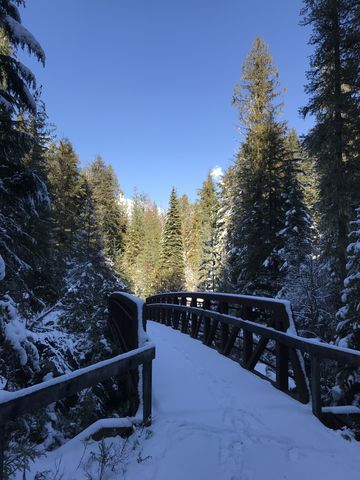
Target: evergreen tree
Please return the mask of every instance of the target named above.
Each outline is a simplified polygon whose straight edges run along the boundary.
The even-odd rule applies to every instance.
[[[323,244],[322,246],[323,258],[330,260],[329,268],[338,294],[333,303],[338,303],[341,286],[346,274],[346,251],[348,224],[353,215],[353,210],[360,202],[360,192],[359,188],[360,170],[359,152],[360,148],[360,107],[359,100],[360,78],[359,73],[360,63],[359,6],[356,0],[305,0],[305,5],[302,11],[304,25],[312,26],[313,30],[309,43],[315,47],[311,60],[306,90],[310,97],[308,104],[302,111],[304,115],[311,114],[316,118],[316,124],[306,137],[306,148],[315,159],[319,178],[319,198],[320,226]]]
[[[44,65],[45,61],[45,55],[41,46],[27,29],[22,25],[19,11],[17,7],[24,4],[24,0],[2,0],[0,8],[0,100],[1,122],[8,123],[12,121],[11,116],[15,114],[20,110],[25,109],[31,112],[35,112],[36,108],[36,104],[33,96],[31,92],[36,86],[36,79],[32,72],[18,60],[16,52],[19,47],[26,50],[33,55]]]
[[[156,293],[157,271],[160,260],[160,249],[162,226],[162,217],[157,206],[146,197],[144,213],[144,222],[145,232],[143,240],[143,246],[139,258],[140,276],[139,280],[140,290],[139,295],[144,298]]]
[[[283,203],[285,216],[284,227],[279,233],[282,238],[284,245],[280,252],[280,256],[283,263],[281,269],[283,273],[288,274],[292,271],[292,275],[297,271],[307,255],[311,253],[311,240],[310,235],[311,221],[310,214],[305,205],[304,195],[304,191],[299,181],[299,175],[301,160],[301,147],[296,133],[293,129],[289,134],[286,140],[286,147],[288,156],[284,166],[283,178],[284,184]]]
[[[307,181],[306,177],[309,172],[303,169],[307,166],[296,132],[291,130],[286,140],[287,159],[284,170],[284,187],[283,200],[285,220],[283,229],[279,232],[284,246],[279,250],[279,257],[282,263],[281,270],[283,277],[281,290],[277,295],[288,299],[291,303],[297,320],[297,324],[302,334],[315,336],[328,337],[330,324],[331,312],[328,312],[326,307],[329,296],[328,283],[318,255],[317,240],[310,212],[306,205],[305,194],[308,183],[304,186],[300,180]]]
[[[5,274],[0,286],[0,293],[9,293],[16,302],[20,302],[22,313],[28,315],[31,311],[41,308],[50,288],[45,289],[41,277],[46,270],[46,253],[48,246],[43,228],[47,221],[49,210],[49,202],[42,165],[43,157],[41,150],[44,144],[41,134],[41,128],[30,128],[31,122],[36,123],[41,117],[36,112],[36,102],[34,97],[35,77],[17,58],[17,47],[25,48],[43,63],[45,57],[40,45],[21,24],[21,20],[17,7],[23,2],[3,1],[0,7],[0,202],[1,206],[0,217],[0,251],[1,263],[5,265]]]
[[[215,291],[218,283],[216,267],[218,261],[216,248],[217,238],[217,217],[219,205],[216,187],[210,172],[209,171],[207,178],[199,192],[200,201],[201,223],[201,241],[202,245],[201,254],[201,258],[199,270],[199,286],[200,290]]]
[[[124,248],[124,237],[126,222],[126,216],[119,199],[121,192],[117,178],[111,166],[106,166],[102,158],[98,155],[95,160],[86,171],[90,185],[92,189],[97,222],[100,228],[104,244],[104,252],[114,261],[116,261],[117,256],[121,254]]]
[[[232,253],[231,251],[233,238],[230,230],[234,216],[234,212],[236,204],[232,201],[236,196],[236,174],[235,166],[231,165],[226,171],[220,184],[219,203],[219,208],[216,223],[217,234],[215,247],[217,263],[216,268],[218,279],[218,291],[223,292],[233,291],[233,287],[231,281],[232,266],[230,260]]]
[[[161,253],[159,267],[159,278],[158,291],[178,291],[183,289],[185,280],[183,247],[182,236],[181,220],[178,201],[174,187],[171,192],[168,211],[166,217],[161,243]]]
[[[141,276],[145,273],[140,270],[139,259],[144,246],[145,228],[145,196],[136,193],[133,198],[132,202],[130,219],[128,224],[123,261],[126,274],[130,282],[130,288],[136,295],[140,295],[141,289],[140,283],[141,281]]]
[[[178,200],[181,219],[184,257],[185,273],[185,288],[189,291],[195,291],[199,282],[199,271],[202,245],[201,242],[201,211],[199,203],[191,203],[187,195],[182,195]]]
[[[342,301],[344,305],[340,308],[337,315],[339,322],[337,328],[337,344],[344,347],[360,350],[360,208],[356,208],[357,216],[356,221],[351,221],[351,231],[349,235],[350,242],[347,248],[347,276],[344,282],[344,288],[342,294]],[[338,403],[354,404],[360,407],[360,370],[353,367],[345,367],[337,374],[337,385],[333,392],[335,399]]]
[[[80,233],[79,243],[81,246],[81,250],[85,259],[87,259],[94,255],[98,254],[103,248],[103,243],[101,237],[100,229],[96,219],[95,208],[92,189],[87,177],[84,173],[81,173],[79,183],[79,217],[78,217]]]
[[[71,256],[74,252],[75,246],[76,235],[79,231],[80,226],[79,222],[80,204],[80,179],[79,160],[70,142],[66,139],[62,139],[57,147],[53,146],[49,151],[48,158],[48,177],[52,203],[52,211],[56,225],[55,234],[55,239],[59,254],[60,259]]]
[[[242,84],[235,88],[234,103],[238,107],[241,121],[246,130],[246,138],[239,153],[235,167],[235,183],[231,220],[229,227],[229,236],[228,247],[231,253],[229,259],[230,280],[233,291],[252,294],[273,295],[279,290],[281,278],[280,268],[281,264],[278,253],[282,246],[282,241],[278,233],[283,227],[283,206],[282,202],[283,186],[282,177],[286,155],[285,142],[285,125],[275,119],[280,107],[274,102],[279,95],[277,89],[279,84],[277,71],[272,62],[267,45],[257,37],[243,67]]]

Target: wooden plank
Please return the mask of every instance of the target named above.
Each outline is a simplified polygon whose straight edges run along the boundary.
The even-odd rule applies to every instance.
[[[176,309],[173,313],[173,328],[177,330],[179,327],[180,315],[182,314],[177,310]],[[174,304],[178,305],[179,303],[179,299],[177,296],[174,300]]]
[[[289,322],[286,307],[286,301],[264,297],[256,297],[244,295],[219,293],[201,292],[176,292],[178,297],[192,298],[194,297],[201,298],[205,300],[207,299],[211,301],[224,302],[228,304],[250,306],[250,307],[270,312],[276,312],[278,317],[284,320],[284,328],[287,329],[289,325]],[[145,302],[152,302],[158,298],[158,296],[152,296],[147,298]],[[170,297],[174,295],[172,292],[167,294],[162,294],[162,297]]]
[[[204,320],[204,335],[202,340],[205,345],[206,343],[210,333],[211,321],[209,317],[205,315]],[[203,303],[203,309],[206,310],[210,310],[211,306],[211,303],[209,299],[205,299]]]
[[[228,340],[229,334],[229,325],[225,322],[221,322],[220,325],[221,339],[220,350],[219,348],[220,353],[223,353],[225,349]],[[227,314],[228,312],[228,305],[227,303],[223,301],[219,303],[218,308],[218,312],[222,314]]]
[[[0,425],[0,480],[5,480],[5,470],[4,472],[5,462],[4,458],[5,450],[5,432],[6,427],[4,423]]]
[[[197,327],[198,319],[198,315],[194,313],[192,313],[191,316],[191,336],[192,338],[196,338]],[[191,306],[193,307],[197,307],[197,298],[195,297],[193,297],[191,301]]]
[[[150,426],[152,419],[152,361],[148,361],[143,364],[142,370],[143,374],[143,422],[144,426]]]
[[[320,358],[316,355],[311,355],[311,384],[312,406],[312,412],[317,418],[321,419],[321,401],[320,378]]]
[[[226,356],[229,356],[234,345],[236,339],[239,333],[240,329],[237,327],[232,327],[225,346],[222,353]]]
[[[264,350],[269,340],[269,339],[265,337],[261,337],[254,349],[246,365],[245,364],[245,368],[249,370],[253,370],[257,362],[259,361],[260,357]]]
[[[276,384],[277,388],[283,391],[288,391],[288,364],[289,362],[288,347],[280,342],[276,342],[276,348],[275,346],[276,354]]]
[[[216,331],[220,320],[218,319],[213,319],[210,326],[210,331],[205,343],[205,345],[210,346],[212,343],[215,337]],[[209,314],[209,318],[212,318],[211,314],[210,316]]]
[[[300,337],[296,335],[278,331],[269,327],[228,315],[220,314],[218,312],[208,311],[207,314],[208,317],[219,321],[225,322],[230,325],[237,326],[252,333],[266,337],[273,340],[278,340],[289,347],[311,354],[319,355],[320,357],[338,361],[345,364],[360,367],[360,352],[355,350],[335,346],[323,343],[316,342],[310,339]],[[189,307],[173,306],[176,308],[183,309],[191,313],[194,309],[199,313],[204,314],[203,309]],[[152,308],[156,305],[165,308],[169,306],[155,304],[148,307]]]
[[[252,332],[245,330],[243,332],[243,341],[242,362],[242,366],[246,367],[251,357],[253,349],[253,336]]]
[[[25,413],[31,413],[36,411],[40,408],[57,401],[62,398],[73,395],[78,392],[84,389],[95,385],[107,379],[136,368],[144,362],[152,360],[155,356],[155,347],[150,346],[148,347],[142,347],[139,353],[135,350],[133,355],[126,354],[120,355],[110,361],[105,361],[95,364],[90,367],[73,372],[70,374],[60,376],[43,384],[33,386],[14,393],[13,398],[7,398],[0,403],[0,425],[8,421],[12,420]]]
[[[305,404],[309,402],[309,393],[307,381],[305,377],[303,367],[300,362],[299,353],[295,350],[293,348],[289,348],[288,351],[289,355],[289,359],[294,373],[294,379],[296,386],[296,394],[297,398],[300,402]]]

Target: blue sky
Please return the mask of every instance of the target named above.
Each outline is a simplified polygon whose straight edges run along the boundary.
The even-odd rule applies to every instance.
[[[47,55],[45,70],[31,60],[25,61],[37,75],[38,83],[43,85],[43,96],[50,119],[57,127],[58,135],[67,137],[73,144],[83,164],[90,163],[99,152],[106,162],[113,165],[124,193],[130,197],[134,189],[147,193],[162,207],[166,207],[171,187],[175,186],[179,194],[187,193],[193,200],[209,169],[217,165],[226,168],[233,160],[240,138],[237,128],[237,113],[231,102],[232,91],[241,74],[241,66],[256,36],[261,36],[268,43],[279,72],[282,86],[286,87],[284,118],[302,134],[309,128],[309,122],[299,118],[298,110],[306,101],[304,86],[310,48],[307,44],[310,30],[299,26],[301,1],[297,0],[29,0],[22,13],[23,23],[41,43]]]

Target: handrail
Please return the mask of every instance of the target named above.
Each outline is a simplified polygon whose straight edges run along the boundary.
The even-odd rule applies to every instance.
[[[180,303],[189,298],[192,300],[200,299],[206,302],[216,302],[221,306],[224,311],[224,306],[235,305],[247,308],[256,309],[263,311],[268,311],[273,317],[273,321],[276,322],[276,329],[286,331],[289,327],[293,327],[291,306],[289,301],[282,299],[276,299],[265,297],[258,297],[246,295],[206,292],[188,292],[181,291],[175,292],[163,293],[151,296],[146,299],[146,304],[161,303],[170,303],[175,304]],[[173,301],[167,302],[168,298]]]
[[[4,445],[6,424],[24,414],[34,412],[41,408],[66,397],[74,395],[84,389],[126,372],[132,377],[132,388],[128,393],[130,397],[131,410],[130,415],[135,413],[139,403],[138,396],[138,377],[137,368],[142,365],[142,423],[146,426],[151,425],[152,398],[152,361],[155,357],[155,347],[150,341],[139,347],[138,333],[142,319],[142,305],[140,300],[125,293],[118,292],[109,296],[109,320],[108,324],[115,344],[115,348],[122,353],[114,357],[60,376],[44,382],[13,392],[1,392],[5,396],[0,399],[0,480],[4,480]]]
[[[174,304],[150,304],[146,306],[147,311],[158,308],[191,313],[195,313],[199,315],[213,318],[232,326],[236,326],[253,333],[264,336],[272,340],[280,341],[288,347],[295,348],[304,352],[328,359],[343,362],[352,366],[360,367],[360,351],[319,342],[313,339],[305,338],[289,333],[278,331],[270,327],[229,315],[194,307],[187,307]]]
[[[39,408],[46,406],[63,398],[74,394],[84,389],[95,385],[112,377],[128,371],[134,371],[138,366],[142,365],[143,378],[142,385],[143,411],[143,423],[146,427],[151,424],[152,396],[152,361],[155,357],[155,348],[153,344],[148,345],[89,366],[36,385],[13,392],[7,392],[6,397],[0,401],[0,480],[4,480],[4,434],[7,422],[14,420],[23,414],[36,412]]]
[[[202,292],[170,292],[149,297],[146,302],[144,317],[173,327],[189,334],[194,338],[201,338],[205,345],[217,348],[219,352],[238,361],[238,352],[241,352],[240,365],[268,380],[285,393],[291,394],[289,387],[289,363],[292,368],[295,382],[297,399],[304,403],[310,401],[309,388],[310,387],[313,414],[323,421],[329,413],[328,409],[321,405],[320,361],[333,360],[343,364],[360,367],[360,352],[355,350],[322,343],[311,339],[298,337],[289,302],[281,300],[229,294]],[[275,370],[276,378],[275,382],[254,369],[263,352],[269,352],[267,345],[269,341],[275,343],[274,353],[276,361]],[[310,382],[307,381],[302,353],[307,354],[310,359]],[[350,412],[349,408],[338,408],[339,412]],[[258,316],[265,325],[254,322]],[[236,315],[229,314],[229,309],[233,309]],[[268,312],[268,317],[264,316],[263,311]]]
[[[73,395],[84,389],[92,386],[125,372],[136,369],[140,365],[150,364],[155,357],[155,348],[153,344],[148,345],[103,361],[96,363],[92,365],[60,376],[33,386],[12,392],[6,392],[6,396],[0,402],[0,425],[4,425],[6,422],[11,421],[24,414],[29,413],[33,413],[40,408],[48,405],[65,397]],[[151,399],[148,395],[149,392],[143,390],[144,411],[143,422],[146,423],[151,420],[150,415],[145,413],[151,410],[151,405],[147,405]],[[149,375],[148,369],[146,374]],[[146,379],[143,384],[147,383]]]

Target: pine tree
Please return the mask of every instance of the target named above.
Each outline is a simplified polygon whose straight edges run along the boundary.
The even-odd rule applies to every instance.
[[[278,257],[278,252],[283,244],[278,234],[283,224],[283,213],[282,196],[283,192],[282,175],[286,156],[285,141],[285,125],[276,119],[280,107],[274,102],[279,95],[277,90],[279,85],[277,71],[272,62],[267,45],[257,37],[243,67],[242,84],[235,88],[234,103],[238,108],[242,125],[246,130],[246,138],[240,150],[235,167],[235,183],[231,220],[229,226],[229,236],[228,247],[231,252],[229,259],[230,280],[233,291],[252,294],[273,295],[279,290],[281,278],[280,267],[281,263]]]
[[[283,194],[283,202],[285,218],[284,227],[279,234],[282,238],[284,246],[279,254],[283,262],[281,269],[284,273],[294,269],[298,269],[300,264],[304,261],[306,255],[310,253],[311,249],[310,229],[312,223],[309,212],[306,207],[304,197],[304,191],[299,181],[301,158],[301,147],[296,133],[293,129],[289,134],[286,140],[286,146],[288,157],[284,165],[283,180],[285,188]]]
[[[36,112],[36,101],[34,97],[35,77],[17,58],[17,47],[25,48],[43,63],[45,57],[40,45],[21,24],[21,20],[17,6],[23,2],[3,1],[0,8],[0,163],[0,255],[5,266],[5,276],[0,285],[0,293],[7,292],[18,302],[23,313],[27,315],[43,306],[43,301],[49,293],[50,288],[36,288],[36,279],[42,281],[41,276],[45,272],[46,256],[48,245],[43,229],[48,217],[49,205],[44,173],[42,167],[43,158],[41,150],[44,144],[39,128],[30,128],[31,122],[36,123],[41,117]]]
[[[90,185],[92,189],[97,222],[100,228],[102,237],[104,242],[104,252],[115,262],[119,254],[120,256],[124,248],[124,236],[126,221],[126,216],[119,200],[121,192],[117,178],[111,166],[106,165],[101,157],[97,156],[95,160],[86,171]]]
[[[323,243],[322,248],[323,258],[328,259],[330,263],[329,268],[338,296],[332,301],[337,305],[342,283],[346,274],[346,251],[348,224],[353,215],[353,210],[360,202],[360,191],[358,187],[360,178],[359,148],[360,144],[360,105],[358,99],[360,84],[359,70],[360,66],[359,6],[356,0],[305,0],[305,5],[302,11],[304,25],[312,26],[313,30],[310,43],[315,49],[311,59],[306,90],[310,97],[308,104],[302,111],[304,115],[311,114],[317,119],[315,125],[306,137],[306,147],[315,160],[319,178],[319,198],[320,226]]]
[[[161,243],[161,253],[159,267],[159,278],[158,291],[178,291],[183,289],[185,280],[183,247],[181,221],[178,202],[174,187],[171,192],[168,211],[166,217]]]
[[[140,290],[140,296],[144,298],[148,296],[156,293],[157,271],[160,260],[160,249],[162,225],[162,216],[157,206],[146,197],[144,215],[144,223],[145,231],[142,250],[139,256],[139,265],[141,273],[139,280]]]
[[[356,220],[350,222],[350,227],[351,231],[349,235],[350,242],[347,248],[347,276],[344,282],[344,288],[342,294],[342,301],[344,305],[340,308],[337,315],[339,322],[337,328],[337,344],[344,347],[360,350],[360,208],[356,208],[357,216]],[[335,399],[338,403],[354,404],[360,407],[360,370],[352,367],[346,367],[339,371],[337,378],[337,385],[333,392]]]
[[[215,291],[218,285],[218,281],[216,267],[218,261],[216,248],[217,238],[217,217],[219,205],[216,187],[209,171],[207,178],[199,192],[200,201],[201,223],[201,257],[199,269],[199,286],[200,290]]]
[[[232,256],[232,244],[233,238],[231,234],[231,227],[234,216],[234,212],[236,205],[233,201],[236,195],[236,183],[235,166],[231,165],[225,172],[220,184],[219,203],[219,208],[216,223],[217,234],[215,247],[217,262],[216,269],[219,283],[218,287],[218,291],[223,292],[229,292],[234,290],[231,280],[232,268],[230,260]]]
[[[84,173],[81,173],[79,183],[79,217],[78,217],[80,233],[79,243],[81,246],[81,251],[85,259],[88,259],[103,250],[103,243],[101,237],[101,232],[96,220],[95,207],[92,189],[87,177]]]
[[[307,165],[296,133],[293,129],[287,137],[286,142],[287,159],[284,166],[283,178],[284,184],[283,200],[284,212],[284,228],[279,232],[283,245],[279,252],[279,257],[282,263],[280,270],[283,276],[282,285],[278,296],[286,298],[291,302],[297,321],[297,325],[302,331],[316,335],[323,333],[324,308],[327,302],[321,300],[320,295],[325,301],[325,284],[322,284],[321,266],[316,253],[316,238],[312,239],[314,229],[310,211],[307,207],[305,199],[305,187],[299,179],[306,181],[306,177],[309,172],[302,169]]]
[[[137,295],[141,295],[140,277],[145,273],[141,271],[139,263],[140,255],[144,248],[145,228],[145,196],[135,193],[132,202],[130,219],[128,223],[123,259],[123,263],[126,274],[130,282],[130,289]]]
[[[76,237],[79,230],[80,196],[80,177],[79,160],[70,142],[66,139],[62,139],[57,147],[53,146],[49,151],[48,158],[48,177],[52,203],[52,210],[54,218],[56,224],[55,237],[56,244],[61,258],[69,257],[74,253]]]
[[[185,276],[185,288],[189,291],[195,291],[199,282],[199,271],[202,245],[201,244],[201,212],[199,202],[192,203],[189,199],[187,195],[182,195],[178,200],[181,219],[184,256]]]
[[[0,46],[0,101],[1,121],[6,123],[11,122],[11,116],[15,114],[22,109],[32,112],[36,112],[36,104],[33,96],[31,92],[36,86],[36,79],[32,72],[18,60],[16,52],[19,47],[26,50],[33,55],[44,65],[45,61],[45,55],[41,46],[27,29],[22,25],[19,11],[17,7],[24,4],[24,0],[2,0],[0,8],[0,31],[1,35]]]

